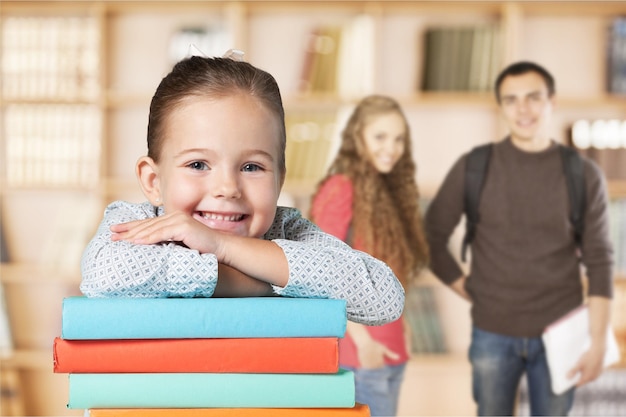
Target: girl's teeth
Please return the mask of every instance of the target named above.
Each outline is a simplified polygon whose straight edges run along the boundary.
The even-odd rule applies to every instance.
[[[227,216],[209,213],[203,213],[203,217],[208,220],[225,221],[237,221],[241,219],[243,217],[240,215],[233,215]]]

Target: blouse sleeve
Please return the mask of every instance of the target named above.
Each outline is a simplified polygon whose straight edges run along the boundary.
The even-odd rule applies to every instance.
[[[81,262],[82,281],[80,287],[84,295],[91,297],[138,297],[149,298],[211,296],[217,283],[218,262],[213,254],[201,254],[197,251],[184,247],[172,242],[149,245],[138,245],[121,241],[115,242],[111,240],[110,225],[154,217],[157,209],[147,202],[140,205],[123,202],[114,202],[105,209],[104,217],[94,237],[85,249]]]
[[[298,297],[343,299],[347,300],[347,315],[350,320],[369,325],[380,325],[397,320],[402,313],[404,304],[404,290],[390,268],[383,262],[363,252],[354,250],[342,241],[324,232],[317,226],[301,216],[296,209],[279,208],[276,220],[266,236],[277,244],[283,249],[289,264],[289,281],[285,287],[274,286],[275,293],[283,296]]]

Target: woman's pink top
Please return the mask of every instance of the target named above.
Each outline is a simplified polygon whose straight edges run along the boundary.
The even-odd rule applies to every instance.
[[[350,179],[343,175],[334,175],[329,178],[319,190],[312,202],[311,215],[315,222],[322,230],[343,240],[347,241],[352,219],[353,188]],[[404,335],[403,319],[401,318],[393,322],[379,326],[366,326],[367,330],[373,339],[381,343],[400,356],[395,360],[386,358],[385,362],[389,365],[395,365],[407,362],[409,357],[406,347]],[[356,368],[360,367],[355,345],[350,336],[347,334],[339,343],[339,357],[340,365]],[[349,243],[357,250],[363,250],[362,245],[359,245],[358,233],[353,232]]]

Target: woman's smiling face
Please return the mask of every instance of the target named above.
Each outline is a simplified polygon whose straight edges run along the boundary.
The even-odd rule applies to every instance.
[[[389,112],[374,116],[365,124],[362,135],[368,158],[377,171],[384,174],[391,172],[396,164],[400,159],[405,151],[406,133],[405,121],[401,115],[395,112]]]

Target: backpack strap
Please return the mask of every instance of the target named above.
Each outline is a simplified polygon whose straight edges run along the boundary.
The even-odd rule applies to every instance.
[[[475,234],[476,225],[479,221],[479,210],[480,197],[487,171],[493,145],[494,144],[490,143],[473,148],[466,158],[466,166],[464,184],[464,207],[466,218],[466,231],[463,239],[461,257],[463,262],[465,262],[467,248],[474,238]]]
[[[577,245],[581,247],[584,228],[584,217],[586,209],[586,188],[584,172],[584,163],[578,152],[574,148],[567,146],[559,145],[563,166],[570,204],[570,213],[569,215],[570,221],[574,228],[574,238]]]

